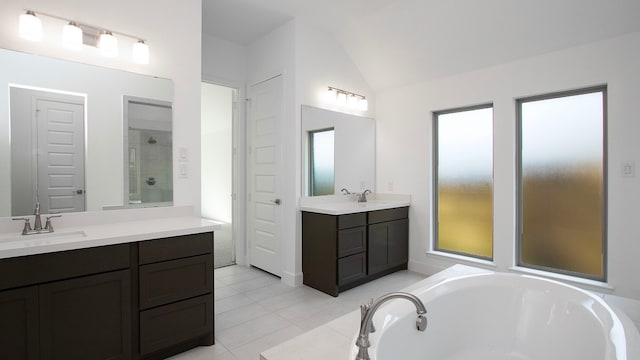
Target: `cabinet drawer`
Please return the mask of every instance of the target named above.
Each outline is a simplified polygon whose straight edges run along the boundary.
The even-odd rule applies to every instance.
[[[193,257],[145,265],[140,266],[139,278],[140,296],[140,308],[145,309],[193,297],[212,292],[213,286],[213,260],[211,255],[202,255]]]
[[[402,219],[404,218],[408,218],[408,207],[403,207],[401,208],[395,208],[382,210],[372,211],[368,213],[368,223],[371,224]]]
[[[338,285],[341,286],[366,277],[366,253],[361,253],[359,254],[353,255],[338,259]]]
[[[140,347],[141,355],[145,355],[160,350],[164,349],[188,340],[195,339],[213,332],[213,295],[207,295],[140,312]]]
[[[366,251],[366,227],[364,226],[348,229],[338,231],[338,257],[342,257],[351,255],[359,253]]]
[[[90,248],[10,258],[0,260],[0,274],[11,274],[11,276],[0,276],[0,290],[75,277],[128,268],[130,264],[130,244],[125,244],[112,245]]]
[[[210,253],[213,251],[213,232],[203,233],[179,236],[147,241],[143,241],[139,243],[139,264],[145,264],[169,260]]]
[[[361,213],[347,214],[338,216],[338,229],[343,229],[355,227],[362,226],[366,225],[366,212]]]

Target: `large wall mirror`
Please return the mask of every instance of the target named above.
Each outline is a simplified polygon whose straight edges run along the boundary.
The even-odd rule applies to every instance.
[[[367,189],[375,192],[375,119],[368,118],[302,105],[301,110],[302,127],[303,171],[303,196],[331,195],[339,193],[342,188],[357,192]]]
[[[41,212],[92,211],[130,206],[125,201],[130,189],[125,192],[126,146],[129,134],[125,116],[125,98],[149,100],[153,110],[164,111],[163,124],[147,133],[139,132],[139,144],[153,145],[164,150],[171,149],[171,129],[170,108],[173,97],[172,80],[7,50],[0,48],[0,216],[18,216],[32,213],[36,199],[41,202]],[[162,183],[164,195],[148,191],[154,204],[171,205],[166,194],[172,194],[171,173],[172,162],[170,153],[158,163],[170,169],[149,185],[144,181],[139,182],[141,187]],[[141,163],[151,156],[137,157],[139,169],[144,169]],[[137,126],[147,120],[144,115],[138,115]]]

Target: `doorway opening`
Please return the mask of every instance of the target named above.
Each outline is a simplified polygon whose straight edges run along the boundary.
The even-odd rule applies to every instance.
[[[233,124],[236,117],[237,90],[232,88],[202,81],[201,86],[201,217],[222,222],[222,229],[215,232],[214,241],[214,268],[235,264],[235,233],[233,224],[234,192],[233,177],[234,163]]]

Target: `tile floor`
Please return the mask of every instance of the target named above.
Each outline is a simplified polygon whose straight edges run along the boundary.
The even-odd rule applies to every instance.
[[[344,292],[335,298],[311,288],[304,286],[294,288],[281,284],[279,278],[254,268],[234,265],[214,270],[215,292],[215,321],[216,345],[208,347],[200,347],[170,358],[175,360],[258,360],[261,352],[320,325],[354,310],[369,299],[393,291],[397,291],[425,278],[424,275],[406,271],[400,271]]]

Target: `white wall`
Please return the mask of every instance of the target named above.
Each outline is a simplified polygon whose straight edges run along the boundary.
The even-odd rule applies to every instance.
[[[201,68],[201,1],[143,0],[136,1],[118,0],[103,2],[76,0],[4,0],[0,8],[0,47],[4,48],[129,71],[172,79],[174,86],[173,111],[174,120],[173,129],[174,151],[179,148],[186,148],[190,156],[188,178],[182,180],[174,171],[174,204],[179,205],[192,205],[196,214],[200,212],[200,90]],[[24,11],[22,7],[75,20],[81,22],[139,36],[147,41],[150,47],[150,65],[135,65],[130,60],[130,46],[134,42],[123,37],[120,42],[121,56],[115,59],[102,58],[95,48],[84,47],[82,53],[64,49],[59,43],[62,22],[42,16],[45,37],[41,43],[28,42],[18,36],[18,17]],[[174,169],[177,163],[177,156],[174,156]]]
[[[431,235],[432,112],[444,109],[493,102],[494,106],[494,266],[488,267],[507,272],[514,264],[515,249],[516,203],[515,153],[516,147],[515,98],[604,84],[608,87],[608,282],[616,295],[640,299],[640,282],[636,281],[640,269],[640,229],[637,224],[637,215],[640,211],[640,178],[622,178],[621,167],[623,162],[630,161],[640,164],[640,142],[636,139],[640,133],[638,89],[640,82],[640,32],[630,35],[548,54],[482,70],[433,81],[415,84],[378,93],[377,102],[377,188],[385,188],[391,182],[396,192],[412,194],[412,205],[410,209],[410,269],[428,273],[432,273],[455,263],[468,263],[463,260],[429,254]]]
[[[202,183],[202,217],[218,220],[228,223],[232,220],[231,198],[232,190],[232,120],[233,112],[232,106],[233,96],[233,89],[213,84],[202,83],[202,124],[201,137],[202,157],[201,161]]]

